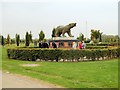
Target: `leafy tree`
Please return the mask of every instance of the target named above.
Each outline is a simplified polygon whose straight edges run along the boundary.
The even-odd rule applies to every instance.
[[[29,46],[30,42],[30,39],[29,34],[30,33],[26,32],[25,39],[25,46]]]
[[[99,31],[101,30],[96,30],[92,29],[91,32],[91,40],[95,41],[93,40],[97,39],[95,40],[99,39],[99,41],[102,41],[101,35],[103,34]]]
[[[108,35],[104,34],[100,37],[102,38],[102,42],[110,42],[108,43],[114,42],[118,43],[118,42],[120,39],[120,37],[117,35]]]
[[[6,40],[6,44],[10,44],[10,35],[8,33]]]
[[[5,45],[4,38],[5,37],[1,36],[1,45],[4,46]]]
[[[20,35],[18,34],[16,34],[16,42],[17,46],[19,46],[20,40]]]
[[[52,37],[55,37],[55,28],[53,28],[52,33]]]
[[[39,35],[39,41],[43,41],[45,37],[45,35],[43,31],[41,31]]]
[[[82,33],[78,35],[80,36],[76,38],[79,40],[82,41],[84,40],[84,35]]]
[[[98,31],[93,29],[91,31],[91,38],[92,40],[97,39],[99,38]]]

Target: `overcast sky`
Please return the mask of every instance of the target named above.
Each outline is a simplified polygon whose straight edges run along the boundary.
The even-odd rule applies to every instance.
[[[7,36],[9,33],[12,38],[16,36],[15,35],[16,33],[20,34],[21,38],[24,38],[25,36],[26,31],[32,31],[33,37],[34,38],[38,38],[38,35],[41,30],[43,30],[46,36],[46,38],[51,38],[52,29],[60,25],[66,25],[72,22],[76,22],[77,24],[77,26],[72,29],[71,28],[72,33],[75,37],[75,38],[81,33],[88,37],[90,36],[90,30],[93,29],[98,29],[105,34],[118,34],[118,0],[2,0],[1,7],[0,12],[1,10],[2,20],[2,35]],[[87,21],[87,25],[86,23]]]

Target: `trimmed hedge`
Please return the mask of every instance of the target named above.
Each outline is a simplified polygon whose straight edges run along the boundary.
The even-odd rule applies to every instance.
[[[87,46],[86,49],[102,49],[109,48],[107,46]]]
[[[86,43],[87,46],[116,46],[120,45],[118,42],[109,42],[111,43],[105,42],[101,42],[103,43],[93,43],[95,44]]]
[[[94,44],[86,43],[87,46],[109,46],[109,43],[106,43],[102,44],[104,43],[99,44],[95,43]]]
[[[32,61],[36,61],[38,59],[47,61],[50,60],[52,61],[55,60],[58,62],[60,60],[64,60],[62,61],[66,60],[70,61],[75,60],[79,61],[88,60],[94,60],[92,61],[97,60],[111,59],[115,58],[120,57],[120,48],[108,49],[84,49],[80,50],[76,49],[77,50],[71,49],[48,49],[32,48],[10,48],[12,49],[7,49],[7,54],[10,59],[25,60]]]

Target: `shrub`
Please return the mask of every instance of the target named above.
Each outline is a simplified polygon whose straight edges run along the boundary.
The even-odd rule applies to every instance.
[[[117,42],[105,43],[101,42],[103,43],[93,43],[95,44],[86,43],[87,46],[117,46],[119,44]]]
[[[107,46],[87,46],[86,49],[103,49],[107,48]]]
[[[102,58],[104,60],[105,58],[110,59],[120,57],[120,48],[108,49],[84,49],[80,50],[76,49],[78,50],[70,49],[48,49],[32,48],[10,48],[12,49],[7,49],[7,53],[9,58],[14,59],[23,60],[34,61],[38,59],[47,61],[49,60],[53,61],[54,60],[58,61],[57,62],[62,59],[65,60],[78,60],[76,61],[85,60],[98,60]]]

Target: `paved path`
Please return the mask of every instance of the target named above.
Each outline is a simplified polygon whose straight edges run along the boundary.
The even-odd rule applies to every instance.
[[[51,84],[41,81],[40,81],[36,79],[34,79],[30,77],[13,74],[5,73],[2,74],[0,71],[0,81],[1,79],[1,74],[2,76],[2,88],[61,88],[58,86],[54,86],[56,85]]]

